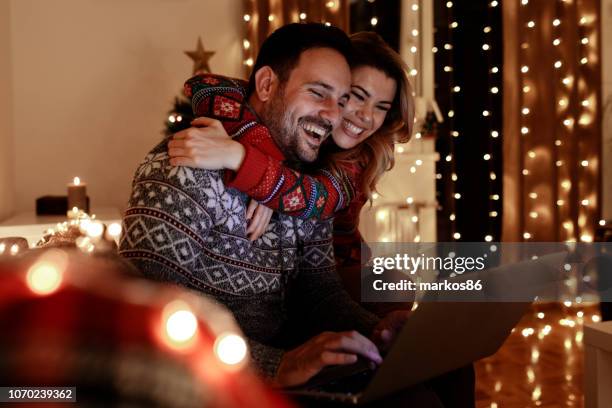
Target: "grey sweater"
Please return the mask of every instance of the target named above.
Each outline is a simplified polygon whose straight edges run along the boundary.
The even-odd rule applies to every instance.
[[[245,215],[249,197],[238,191],[224,186],[223,172],[170,166],[166,139],[151,151],[137,169],[127,210],[124,217],[123,233],[120,243],[120,254],[134,263],[144,275],[152,279],[177,283],[214,298],[231,310],[248,339],[253,360],[264,375],[274,376],[284,350],[294,346],[323,331],[357,330],[365,334],[370,333],[378,319],[351,300],[343,289],[335,271],[332,241],[332,221],[303,220],[275,213],[264,235],[254,242],[249,241],[246,234],[247,221]]]

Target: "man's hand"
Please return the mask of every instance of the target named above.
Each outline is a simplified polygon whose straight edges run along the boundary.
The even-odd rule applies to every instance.
[[[254,241],[264,234],[267,228],[274,210],[260,204],[251,198],[246,214],[246,218],[248,221],[248,226],[246,232],[249,240]]]
[[[303,384],[318,373],[326,366],[333,365],[343,365],[356,363],[358,354],[378,364],[382,363],[382,359],[374,343],[356,331],[348,332],[325,332],[311,339],[302,345],[284,354],[279,366],[275,380],[276,385],[284,387]]]
[[[406,321],[411,312],[410,310],[397,310],[389,313],[383,318],[375,328],[371,336],[374,343],[377,344],[380,350],[387,351]]]
[[[219,121],[204,117],[200,117],[191,122],[193,127],[176,133],[168,144],[168,153],[170,157],[170,164],[174,166],[185,166],[211,170],[229,169],[236,171],[242,163],[245,153],[244,147],[239,143],[231,139]]]

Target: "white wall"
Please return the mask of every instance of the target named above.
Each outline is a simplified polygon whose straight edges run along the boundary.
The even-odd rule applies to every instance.
[[[206,49],[218,51],[210,61],[212,71],[242,77],[242,2],[238,0],[211,1],[187,0],[1,0],[10,2],[13,87],[13,131],[16,207],[20,210],[33,209],[36,197],[48,194],[65,194],[66,183],[76,174],[86,181],[93,206],[113,206],[123,209],[129,194],[133,172],[145,153],[160,140],[166,114],[184,82],[192,73],[192,62],[182,51],[195,49],[197,37],[201,36]]]
[[[602,94],[603,114],[602,133],[603,137],[602,144],[602,205],[602,217],[608,220],[612,219],[612,40],[612,4],[612,0],[602,0],[602,14],[601,25],[602,31],[601,35],[602,53]]]
[[[12,139],[12,111],[11,76],[10,19],[10,4],[8,1],[0,0],[0,220],[10,215],[13,208],[14,198],[13,180],[14,178],[12,154],[13,150]]]

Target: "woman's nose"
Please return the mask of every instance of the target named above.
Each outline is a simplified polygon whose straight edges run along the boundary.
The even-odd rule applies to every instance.
[[[362,106],[361,108],[356,111],[356,113],[359,119],[368,124],[372,122],[372,109],[366,106]]]

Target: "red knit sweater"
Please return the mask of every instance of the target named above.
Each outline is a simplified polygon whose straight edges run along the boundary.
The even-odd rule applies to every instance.
[[[237,172],[226,172],[226,185],[238,189],[259,202],[276,211],[306,219],[312,218],[323,219],[334,217],[334,249],[338,265],[361,263],[360,250],[362,239],[358,230],[359,214],[367,199],[360,189],[362,169],[357,166],[345,169],[343,178],[335,177],[328,169],[321,169],[310,175],[299,172],[284,165],[282,153],[278,149],[268,129],[262,125],[250,126],[257,116],[250,108],[246,100],[246,82],[213,74],[200,74],[188,80],[185,84],[185,95],[191,99],[195,116],[205,116],[220,120],[228,134],[245,147],[245,156],[241,165]],[[262,144],[273,145],[278,154],[273,156],[262,152]]]

